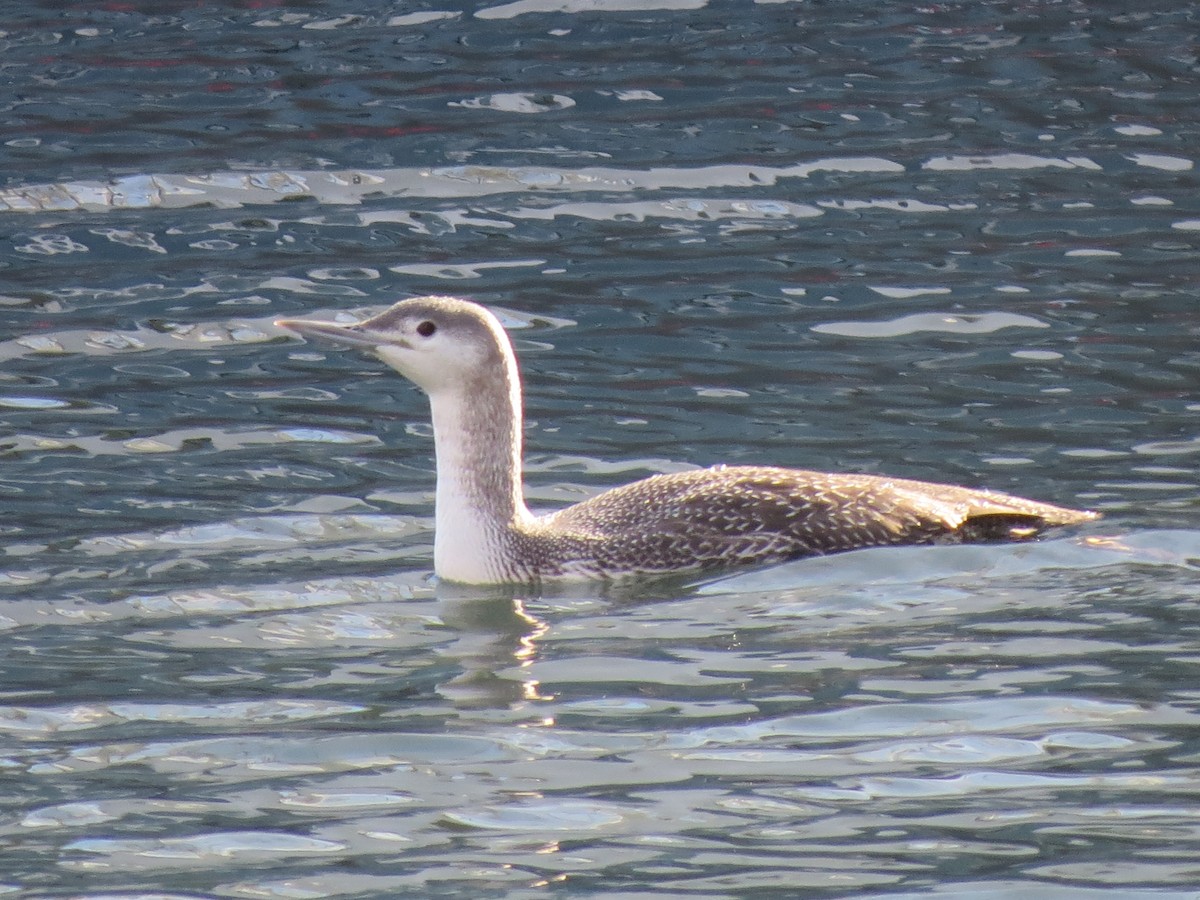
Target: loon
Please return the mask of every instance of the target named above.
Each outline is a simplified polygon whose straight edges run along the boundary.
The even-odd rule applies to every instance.
[[[1032,538],[1047,528],[1097,519],[1098,513],[1064,508],[986,490],[872,475],[838,474],[755,465],[724,466],[652,476],[539,516],[527,508],[522,489],[522,387],[512,344],[498,318],[477,303],[442,295],[402,300],[381,313],[354,324],[283,318],[275,324],[304,336],[368,350],[424,390],[431,404],[436,460],[434,568],[439,579],[470,584],[529,583],[558,578],[579,579],[700,572],[743,564],[761,564],[882,545],[1017,540]]]

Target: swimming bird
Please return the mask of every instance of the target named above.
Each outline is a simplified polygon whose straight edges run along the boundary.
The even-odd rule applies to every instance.
[[[436,460],[434,569],[442,580],[479,584],[696,572],[746,564],[760,564],[881,545],[1027,539],[1049,527],[1092,521],[1097,513],[1063,508],[991,491],[880,476],[830,473],[765,466],[723,466],[648,477],[547,514],[536,515],[527,508],[522,489],[522,387],[515,354],[505,329],[492,313],[476,303],[443,295],[406,299],[375,316],[353,324],[285,318],[275,323],[301,335],[368,350],[421,388],[430,400]]]

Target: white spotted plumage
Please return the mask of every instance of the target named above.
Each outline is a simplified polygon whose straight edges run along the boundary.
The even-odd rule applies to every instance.
[[[527,582],[545,579],[676,573],[775,561],[881,545],[1025,539],[1049,527],[1096,519],[1096,513],[1068,509],[989,491],[879,476],[825,473],[761,466],[725,466],[650,477],[541,516],[529,512],[521,489],[522,401],[519,373],[509,339],[495,316],[479,305],[447,296],[404,300],[379,315],[353,325],[282,319],[278,324],[303,334],[369,349],[424,390],[430,397],[437,459],[435,570],[442,579],[472,583]]]

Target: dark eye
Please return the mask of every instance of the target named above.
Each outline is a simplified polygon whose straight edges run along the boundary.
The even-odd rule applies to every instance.
[[[437,328],[436,323],[427,320],[420,323],[416,326],[416,332],[423,337],[430,337],[436,332]]]

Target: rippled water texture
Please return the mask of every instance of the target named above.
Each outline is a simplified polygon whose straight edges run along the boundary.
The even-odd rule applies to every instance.
[[[245,2],[46,3],[0,11],[5,88],[0,94],[0,891],[23,897],[186,898],[689,896],[1195,897],[1200,880],[1200,510],[1200,253],[1197,5],[1183,2],[721,3],[702,0],[525,0],[494,6]],[[373,360],[296,340],[270,324],[278,315],[354,315],[429,292],[466,294],[497,309],[517,340],[528,386],[528,493],[547,507],[647,474],[718,462],[769,463],[949,480],[1105,511],[1103,522],[1029,546],[878,549],[695,581],[550,593],[453,589],[431,579],[432,448],[424,398]]]

